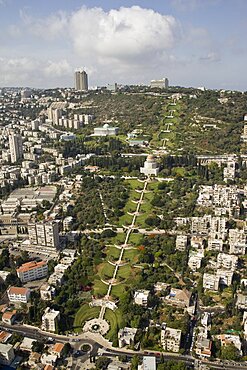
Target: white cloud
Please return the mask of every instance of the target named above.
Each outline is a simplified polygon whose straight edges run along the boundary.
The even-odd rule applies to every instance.
[[[66,75],[67,75],[72,72],[71,69],[71,68],[67,60],[63,60],[56,62],[52,61],[48,61],[47,65],[44,68],[44,74],[49,77],[51,76],[56,77],[60,77]]]
[[[29,15],[27,7],[20,10],[20,17],[28,31],[34,35],[38,37],[44,38],[46,40],[52,40],[60,36],[66,35],[67,20],[67,16],[65,12],[61,11],[51,15],[49,17],[36,19]]]
[[[203,56],[199,58],[199,61],[203,62],[207,62],[212,63],[221,61],[221,58],[219,53],[214,51],[210,52],[208,54]]]
[[[145,9],[138,6],[128,7],[123,7],[106,12],[101,8],[88,8],[84,6],[70,14],[61,11],[43,19],[36,19],[29,15],[29,8],[21,9],[20,16],[28,37],[33,37],[46,40],[47,46],[52,51],[54,46],[57,50],[57,44],[66,45],[71,61],[75,67],[83,65],[89,73],[93,70],[96,83],[101,83],[112,79],[131,80],[135,77],[141,78],[143,72],[147,76],[152,69],[165,62],[170,63],[170,53],[181,36],[180,25],[173,16],[160,14],[151,9]]]
[[[2,86],[15,86],[20,85],[40,87],[51,86],[56,86],[57,82],[57,78],[68,78],[72,73],[72,69],[66,59],[57,62],[53,61],[45,61],[33,58],[22,57],[24,58],[0,58],[0,68],[1,82]]]
[[[100,8],[90,8],[83,7],[72,15],[69,21],[69,32],[76,52],[81,56],[93,56],[101,63],[116,61],[122,61],[127,60],[132,63],[141,58],[146,57],[150,58],[150,55],[153,59],[163,53],[163,51],[169,49],[174,46],[176,40],[179,27],[174,17],[160,14],[150,9],[144,9],[137,6],[129,8],[122,7],[118,10],[111,10],[107,13]]]

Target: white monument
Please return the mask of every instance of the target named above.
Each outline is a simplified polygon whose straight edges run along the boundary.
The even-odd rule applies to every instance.
[[[139,171],[147,176],[148,176],[152,175],[157,176],[159,171],[159,168],[155,158],[153,155],[148,155],[146,161],[144,163],[144,167],[141,167]]]

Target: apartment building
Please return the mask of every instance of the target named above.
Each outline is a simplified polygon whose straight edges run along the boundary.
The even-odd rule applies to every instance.
[[[238,265],[238,258],[237,256],[224,253],[219,253],[217,257],[217,268],[221,268],[233,271],[235,271]]]
[[[9,301],[14,303],[18,302],[23,303],[27,303],[29,299],[30,295],[30,289],[21,287],[10,287],[7,292],[9,300]]]
[[[147,306],[148,297],[150,292],[147,290],[139,290],[134,293],[134,300],[135,304],[143,306]]]
[[[28,228],[30,244],[45,247],[56,248],[56,250],[59,246],[59,226],[57,221],[50,221],[46,222],[29,223]]]
[[[44,300],[48,301],[52,300],[55,294],[55,288],[48,284],[49,283],[44,283],[40,288],[40,295],[42,300]]]
[[[118,333],[118,337],[119,345],[120,348],[124,347],[126,345],[130,345],[134,343],[134,340],[137,330],[136,328],[132,328],[127,327],[120,329]]]
[[[42,329],[46,331],[54,332],[55,333],[57,329],[57,325],[60,319],[60,312],[54,310],[49,307],[47,307],[42,317]]]
[[[48,272],[48,267],[47,262],[43,261],[38,262],[34,261],[32,261],[22,265],[16,270],[17,274],[21,281],[21,282],[26,283],[26,282],[35,280],[43,278],[47,276]]]
[[[219,278],[217,278],[215,274],[205,273],[203,275],[203,288],[206,289],[212,290],[214,291],[218,291],[219,285]]]
[[[177,235],[176,240],[176,250],[182,251],[186,250],[188,243],[188,239],[186,235]]]
[[[181,336],[182,334],[181,330],[167,327],[166,328],[161,330],[161,344],[163,347],[165,351],[178,352],[179,352],[181,340]]]
[[[12,361],[13,361],[15,356],[13,346],[10,344],[4,344],[0,343],[0,364],[3,365],[10,365]]]
[[[189,254],[188,265],[190,269],[194,272],[198,270],[201,267],[201,263],[204,256],[204,251],[202,248],[200,251],[200,249],[196,251],[195,250],[191,250]]]

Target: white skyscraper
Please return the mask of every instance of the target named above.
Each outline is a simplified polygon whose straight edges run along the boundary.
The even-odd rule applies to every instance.
[[[78,70],[76,71],[75,72],[75,90],[80,91],[87,91],[88,89],[88,77],[87,73],[83,70]]]
[[[10,154],[11,158],[11,162],[14,163],[16,162],[23,157],[22,136],[18,134],[11,134],[9,137]]]

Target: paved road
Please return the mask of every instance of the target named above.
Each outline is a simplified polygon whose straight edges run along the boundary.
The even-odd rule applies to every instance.
[[[120,355],[120,354],[129,356],[138,355],[142,357],[144,355],[151,355],[155,356],[159,358],[161,353],[153,351],[135,351],[124,349],[120,349],[112,348],[104,339],[100,340],[98,337],[92,338],[90,334],[82,336],[75,336],[71,337],[60,335],[50,333],[42,331],[37,328],[29,327],[21,325],[15,325],[11,326],[1,322],[0,326],[0,330],[6,330],[13,333],[15,332],[34,339],[37,340],[47,339],[50,337],[57,341],[65,343],[69,341],[73,348],[78,349],[84,344],[90,344],[92,347],[92,355],[96,356],[100,348],[101,353],[115,355]],[[202,359],[202,363],[211,367],[215,369],[225,369],[229,370],[240,369],[247,370],[247,363],[222,363],[203,360]],[[178,354],[176,353],[163,353],[165,361],[170,359],[183,361],[189,364],[194,364],[195,360],[192,356]],[[88,356],[84,356],[85,360]]]

